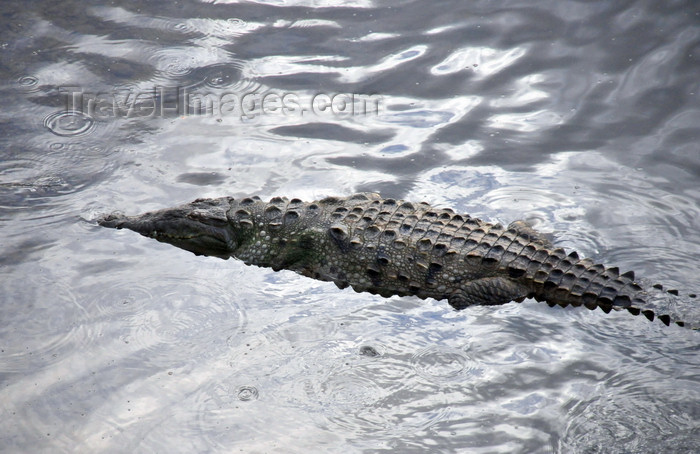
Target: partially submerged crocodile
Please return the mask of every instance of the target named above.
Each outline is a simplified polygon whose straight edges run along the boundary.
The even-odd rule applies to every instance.
[[[649,292],[637,283],[633,272],[620,273],[618,268],[606,267],[554,246],[525,222],[516,221],[505,227],[427,204],[380,198],[379,194],[365,193],[342,198],[330,197],[313,202],[276,197],[265,203],[259,197],[202,199],[173,208],[132,216],[110,214],[97,220],[101,226],[128,229],[197,254],[224,258],[235,257],[250,265],[291,270],[308,277],[333,282],[341,289],[349,286],[358,292],[366,291],[386,297],[394,295],[415,295],[421,298],[445,299],[457,310],[473,305],[498,305],[530,298],[561,306],[571,305],[603,310],[626,309],[635,315],[641,313],[652,321],[655,315],[667,325],[673,322],[683,326],[685,321],[678,317],[673,308],[661,307],[651,293],[664,294],[661,285]],[[673,299],[676,291],[668,289],[661,300]]]

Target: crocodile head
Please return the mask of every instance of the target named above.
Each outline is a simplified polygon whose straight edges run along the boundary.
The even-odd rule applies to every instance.
[[[117,213],[112,213],[97,219],[97,223],[102,226],[119,229],[126,228],[162,242],[167,243],[194,253],[194,254],[220,257],[225,259],[229,258],[239,245],[225,213],[230,207],[231,198],[225,197],[216,199],[198,199],[191,203],[168,209],[150,212],[134,216],[127,216]]]

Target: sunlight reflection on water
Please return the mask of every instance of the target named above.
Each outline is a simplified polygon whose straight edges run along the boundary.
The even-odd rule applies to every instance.
[[[366,190],[450,208],[505,224],[525,217],[559,245],[695,294],[700,240],[697,77],[698,29],[690,3],[538,1],[529,6],[453,1],[429,8],[419,4],[302,0],[294,2],[202,2],[92,5],[77,9],[45,2],[28,12],[8,2],[0,83],[5,104],[0,165],[0,222],[5,240],[0,247],[0,409],[0,452],[462,452],[697,452],[698,359],[697,333],[621,313],[550,307],[531,302],[453,312],[445,302],[358,294],[296,275],[195,256],[132,234],[99,229],[90,220],[113,209],[131,214],[208,196],[285,195],[311,199]],[[282,109],[284,95],[292,95],[297,105]]]

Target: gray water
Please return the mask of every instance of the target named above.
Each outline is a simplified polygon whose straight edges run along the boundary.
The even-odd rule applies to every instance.
[[[192,254],[130,233],[99,228],[89,221],[114,209],[133,214],[210,196],[285,195],[308,199],[366,191],[448,207],[502,223],[526,218],[564,247],[688,293],[697,292],[700,245],[700,11],[693,1],[357,2],[299,0],[286,2],[26,2],[4,0],[0,5],[0,226],[0,452],[245,452],[686,453],[700,451],[700,364],[698,332],[621,313],[555,308],[531,301],[454,312],[446,302],[359,294],[298,276]]]

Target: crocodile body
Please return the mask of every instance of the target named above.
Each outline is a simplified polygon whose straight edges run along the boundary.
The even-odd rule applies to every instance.
[[[102,226],[130,229],[159,241],[169,243],[197,254],[224,258],[235,257],[250,265],[291,270],[308,277],[333,282],[340,288],[350,287],[359,292],[366,291],[386,297],[394,295],[414,295],[423,298],[445,299],[457,310],[473,305],[498,305],[530,298],[546,302],[550,305],[598,307],[607,312],[613,309],[626,309],[634,314],[642,313],[652,320],[655,315],[667,324],[674,321],[681,326],[685,322],[672,314],[659,312],[646,291],[636,282],[633,272],[620,273],[618,269],[604,266],[557,248],[523,221],[517,221],[505,227],[442,208],[435,208],[424,202],[418,203],[382,198],[377,194],[364,193],[343,198],[331,197],[312,202],[276,197],[266,203],[257,197],[238,199],[231,198],[199,199],[189,204],[136,216],[108,215],[98,221]]]

